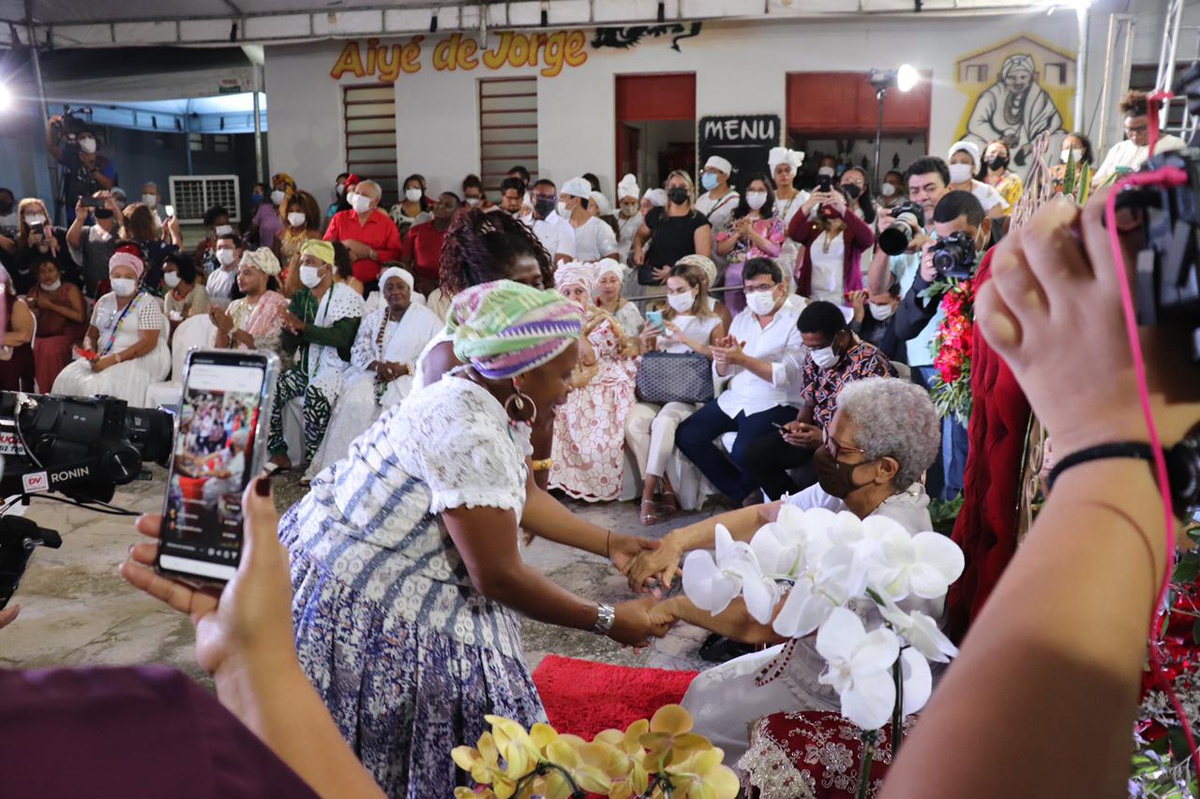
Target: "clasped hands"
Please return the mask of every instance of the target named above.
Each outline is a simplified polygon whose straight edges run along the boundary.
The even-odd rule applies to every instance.
[[[744,351],[744,342],[740,342],[732,336],[725,336],[718,339],[711,344],[714,360],[718,366],[739,366],[744,365],[748,357]]]

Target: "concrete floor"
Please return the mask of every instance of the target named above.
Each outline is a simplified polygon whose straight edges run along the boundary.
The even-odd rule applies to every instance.
[[[119,563],[126,558],[128,547],[139,538],[131,518],[106,515],[40,498],[26,510],[25,516],[62,533],[62,549],[36,551],[14,601],[22,606],[20,619],[0,634],[0,667],[31,668],[66,665],[117,665],[155,663],[178,667],[201,681],[205,678],[193,660],[194,635],[190,621],[129,587],[116,571]],[[531,669],[550,653],[622,665],[676,669],[703,669],[696,653],[704,633],[697,628],[679,624],[666,636],[638,654],[603,637],[528,621],[523,625],[525,649]],[[631,597],[624,580],[600,558],[542,540],[524,550],[527,561],[567,588],[586,598],[614,603]],[[682,514],[648,529],[640,526],[635,502],[592,505],[574,502],[571,507],[583,517],[614,530],[658,537],[700,515]],[[165,489],[165,470],[154,466],[154,479],[120,488],[113,504],[141,513],[160,511]],[[293,478],[276,484],[281,511],[305,493]]]

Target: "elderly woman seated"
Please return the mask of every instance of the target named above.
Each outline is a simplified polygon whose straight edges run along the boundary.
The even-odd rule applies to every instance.
[[[813,455],[820,482],[787,500],[802,509],[821,507],[837,512],[848,510],[860,518],[877,515],[895,520],[911,533],[933,530],[920,477],[933,461],[939,444],[939,418],[927,393],[915,384],[891,378],[869,378],[847,384],[838,395],[838,410],[826,430],[825,444]],[[840,703],[832,688],[817,682],[825,662],[815,651],[813,635],[788,644],[770,627],[751,619],[741,598],[733,602],[727,610],[715,616],[694,606],[683,594],[661,602],[662,612],[743,642],[774,645],[764,651],[747,654],[698,675],[682,702],[696,719],[696,730],[725,751],[725,764],[733,766],[748,747],[748,729],[757,718],[776,711],[837,710]],[[739,509],[669,533],[657,550],[644,553],[628,572],[635,588],[654,575],[667,584],[678,569],[679,556],[688,551],[714,547],[715,526],[722,523],[735,539],[749,541],[760,526],[776,518],[781,502]],[[921,610],[934,618],[942,618],[941,603],[922,602]]]

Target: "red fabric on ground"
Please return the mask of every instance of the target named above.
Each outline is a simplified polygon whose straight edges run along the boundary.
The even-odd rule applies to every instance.
[[[569,733],[590,741],[596,734],[606,729],[624,729],[637,720],[650,717],[663,705],[679,703],[697,672],[623,667],[548,654],[534,672],[533,678],[546,709],[550,724],[560,733]]]
[[[964,476],[964,503],[952,536],[964,552],[966,563],[963,577],[950,589],[947,600],[948,623],[946,632],[956,641],[961,641],[971,621],[977,616],[1015,552],[1019,492],[1025,438],[1031,414],[1030,406],[1011,371],[995,351],[991,350],[976,324],[972,342],[972,390],[973,405],[969,426],[969,453]],[[990,279],[993,250],[988,253],[979,269],[976,291]]]

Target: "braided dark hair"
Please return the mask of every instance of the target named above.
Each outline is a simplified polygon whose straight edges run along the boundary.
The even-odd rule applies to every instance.
[[[537,260],[545,289],[553,286],[553,261],[531,229],[525,224],[507,213],[497,210],[485,211],[478,207],[459,211],[447,232],[441,254],[439,277],[443,295],[452,296],[469,287],[496,280],[507,278],[513,263],[519,256],[531,256]]]

